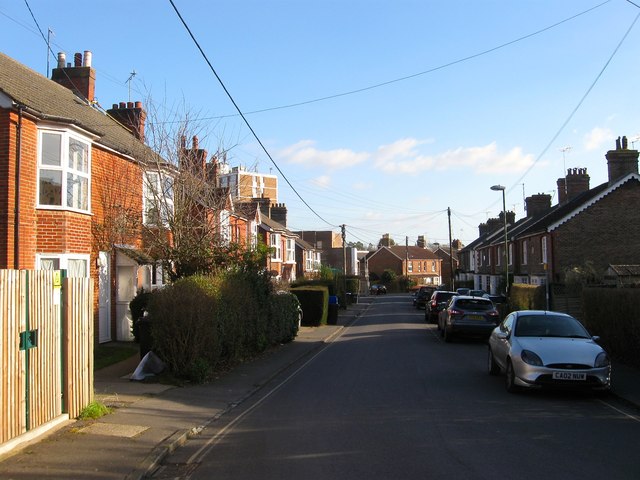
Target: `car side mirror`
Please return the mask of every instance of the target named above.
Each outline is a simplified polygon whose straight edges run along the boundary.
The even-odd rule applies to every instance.
[[[503,331],[497,331],[496,333],[496,337],[499,339],[503,340],[508,338],[508,333]]]
[[[601,339],[601,337],[599,336],[593,336],[591,337],[594,342],[599,343]]]

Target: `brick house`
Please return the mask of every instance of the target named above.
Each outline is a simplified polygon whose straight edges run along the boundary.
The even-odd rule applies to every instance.
[[[396,246],[383,246],[372,252],[369,252],[364,258],[365,265],[362,271],[368,271],[370,277],[374,274],[377,278],[381,278],[385,270],[389,269],[395,272],[399,276],[406,276],[414,280],[417,285],[430,285],[439,286],[442,282],[442,260],[434,253],[429,249],[416,246]]]
[[[143,143],[145,114],[139,102],[114,105],[108,116],[94,107],[95,75],[89,51],[74,56],[74,66],[66,65],[62,54],[50,80],[0,53],[0,178],[2,195],[0,199],[0,268],[31,269],[66,269],[69,276],[89,276],[95,279],[95,324],[96,340],[101,342],[130,338],[130,322],[128,304],[138,287],[161,284],[161,277],[149,258],[141,252],[140,224],[143,218],[145,159],[155,156]]]
[[[568,169],[566,177],[558,179],[559,203],[552,207],[550,195],[538,194],[526,198],[527,216],[517,222],[508,215],[508,261],[510,281],[530,284],[563,283],[567,270],[590,263],[603,277],[610,265],[635,265],[640,257],[640,236],[635,232],[640,231],[640,176],[638,172],[638,150],[628,149],[626,137],[616,141],[616,148],[607,152],[608,181],[590,189],[590,179],[586,169],[578,168]],[[504,240],[501,216],[483,229],[481,224],[481,236],[466,248],[465,260],[475,257],[474,286],[496,293],[499,285],[504,276],[504,267],[501,263],[504,250]]]
[[[61,54],[51,80],[0,53],[0,218],[0,268],[21,269],[65,269],[68,276],[86,276],[94,279],[94,329],[97,342],[131,339],[131,318],[128,304],[140,288],[153,289],[163,285],[165,277],[160,263],[152,259],[150,250],[143,237],[143,225],[147,232],[155,231],[170,238],[165,221],[173,212],[173,182],[178,172],[176,167],[165,162],[144,143],[146,114],[140,102],[117,103],[105,113],[95,107],[95,71],[91,65],[91,52],[74,55],[73,65],[66,64],[65,54]],[[228,191],[211,182],[206,187],[219,204],[215,210],[206,205],[198,205],[199,215],[212,223],[223,240],[249,242],[255,238],[259,217],[234,212]],[[203,176],[205,182],[209,180],[211,165],[206,164],[206,151],[199,148],[196,137],[189,149],[184,142],[177,152],[181,168]]]

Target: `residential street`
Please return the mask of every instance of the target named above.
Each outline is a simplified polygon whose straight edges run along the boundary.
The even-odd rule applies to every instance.
[[[283,372],[255,396],[220,419],[166,459],[154,478],[312,479],[469,478],[569,479],[637,479],[640,475],[640,461],[636,455],[640,428],[637,412],[609,397],[564,393],[541,393],[507,394],[503,377],[490,377],[486,370],[486,347],[483,343],[459,341],[448,345],[441,340],[434,326],[425,324],[423,310],[414,310],[407,295],[376,296],[370,309],[321,350]]]

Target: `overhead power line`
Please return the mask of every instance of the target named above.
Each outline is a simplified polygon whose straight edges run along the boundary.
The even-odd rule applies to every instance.
[[[286,182],[296,195],[311,212],[323,222],[335,228],[339,227],[331,223],[326,220],[316,212],[298,192],[285,175],[266,148],[248,121],[231,94],[218,74],[192,32],[175,5],[173,0],[169,1],[181,22],[206,62],[212,72],[220,84],[229,99],[247,127],[264,152]]]

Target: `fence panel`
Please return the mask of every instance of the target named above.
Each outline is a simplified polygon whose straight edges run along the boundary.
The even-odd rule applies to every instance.
[[[25,357],[20,350],[20,332],[25,330],[24,318],[26,309],[24,292],[26,283],[26,276],[22,272],[11,270],[0,270],[0,360],[2,364],[2,373],[0,381],[0,444],[18,436],[26,431],[25,386]]]
[[[60,279],[60,272],[0,270],[0,360],[1,364],[0,387],[0,445],[68,413],[70,417],[76,417],[93,398],[93,280],[85,278]]]
[[[82,409],[93,401],[93,308],[93,280],[88,278],[66,278],[63,282],[63,303],[65,307],[64,317],[65,387],[66,410],[71,418],[77,417]]]
[[[36,333],[37,342],[35,347],[29,349],[25,352],[28,357],[28,401],[27,410],[29,418],[28,425],[29,429],[33,429],[50,421],[62,414],[62,365],[61,344],[62,346],[60,290],[54,285],[55,271],[28,271],[27,293],[28,301],[28,330]]]

